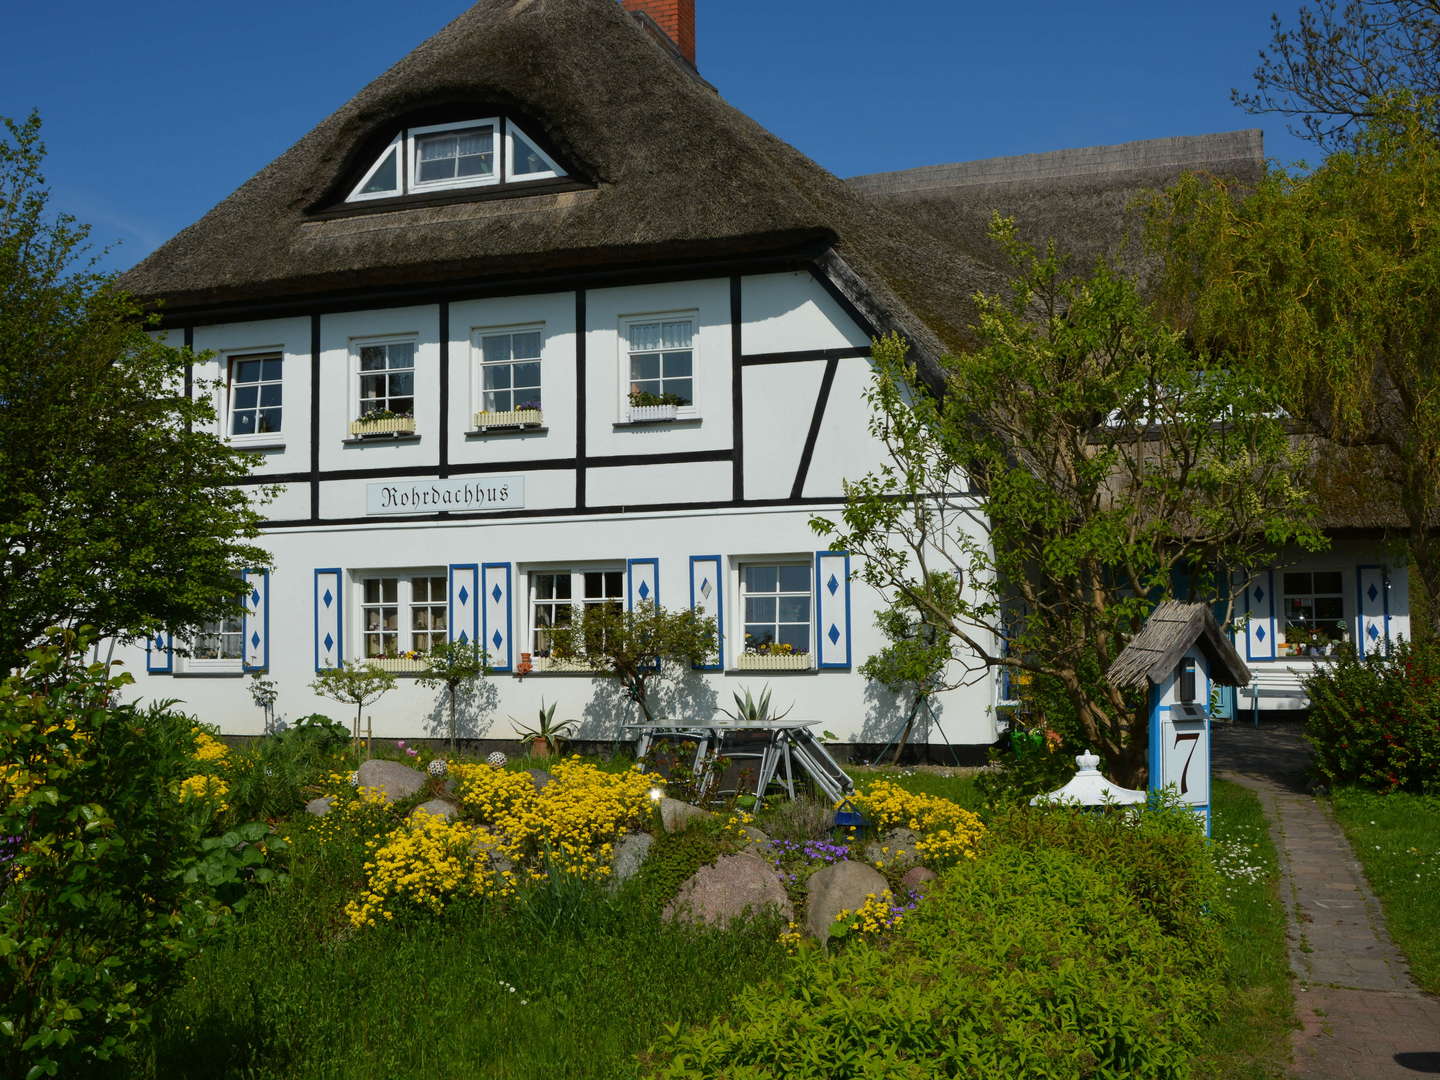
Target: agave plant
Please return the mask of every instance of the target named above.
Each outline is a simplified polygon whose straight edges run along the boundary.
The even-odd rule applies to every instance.
[[[518,736],[531,743],[531,756],[547,756],[558,752],[562,736],[577,722],[572,720],[555,723],[554,716],[558,703],[552,703],[547,709],[542,699],[539,711],[537,724],[533,727],[523,725],[511,718]]]
[[[794,708],[793,704],[782,713],[773,716],[770,711],[771,689],[767,684],[758,701],[754,700],[748,688],[744,691],[743,696],[738,692],[733,695],[737,707],[735,711],[721,709],[722,713],[738,724],[745,726],[762,726],[782,720]]]

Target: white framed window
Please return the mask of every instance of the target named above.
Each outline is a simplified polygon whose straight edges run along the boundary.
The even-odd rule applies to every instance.
[[[410,653],[423,655],[448,640],[448,583],[444,571],[436,569],[401,572],[382,572],[362,574],[359,579],[361,634],[361,656],[367,660],[400,660]]]
[[[243,612],[238,611],[204,622],[197,627],[190,646],[189,655],[182,658],[180,663],[182,672],[193,674],[209,673],[224,674],[241,672],[244,654],[243,633]],[[236,577],[237,601],[244,582],[237,573]]]
[[[359,340],[352,343],[355,395],[353,416],[360,421],[414,418],[415,406],[415,378],[416,342],[410,338],[385,340]]]
[[[499,116],[447,123],[417,126],[399,131],[368,168],[345,201],[352,203],[439,191],[556,179],[567,175],[557,162],[511,121]]]
[[[551,627],[571,624],[577,608],[607,605],[619,608],[624,604],[625,572],[622,566],[596,565],[596,566],[534,569],[528,572],[528,603],[531,652],[536,658],[549,658],[552,650]]]
[[[813,568],[809,561],[766,560],[742,563],[739,567],[739,597],[742,632],[742,649],[745,654],[773,657],[804,657],[808,665],[812,652],[813,612]]]
[[[1302,571],[1285,571],[1281,576],[1281,640],[1293,645],[1326,647],[1345,638],[1347,626],[1345,608],[1345,573],[1340,570],[1306,570]]]
[[[472,335],[472,353],[475,362],[474,379],[474,412],[505,413],[518,410],[543,410],[542,355],[544,336],[541,326],[499,330],[476,329]]]
[[[626,318],[621,323],[621,382],[623,389],[621,415],[631,419],[683,419],[697,416],[695,375],[696,367],[696,316],[692,313]]]
[[[232,441],[268,441],[283,430],[283,361],[280,353],[266,352],[228,356],[226,377],[228,406],[225,431]]]

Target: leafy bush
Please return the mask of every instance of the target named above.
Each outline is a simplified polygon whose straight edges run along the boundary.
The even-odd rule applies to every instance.
[[[683,883],[702,867],[715,862],[725,850],[722,822],[718,819],[696,819],[681,832],[672,834],[662,832],[656,836],[647,858],[636,875],[622,888],[625,894],[634,898],[641,907],[658,911],[674,898]]]
[[[1193,811],[1181,804],[1158,800],[1138,816],[1120,809],[1099,813],[1072,806],[1019,807],[1000,812],[991,823],[986,843],[991,846],[1065,850],[1095,863],[1114,878],[1137,905],[1187,950],[1190,960],[1201,967],[1212,963],[1216,941],[1215,925],[1223,888]]]
[[[1440,642],[1411,643],[1400,639],[1388,655],[1376,653],[1360,658],[1347,648],[1332,664],[1319,665],[1304,685],[1312,703],[1305,736],[1315,750],[1315,767],[1330,784],[1357,784],[1385,792],[1400,790],[1440,794]]]
[[[80,666],[85,642],[65,638],[29,653],[29,667],[0,683],[0,834],[9,840],[0,867],[0,1076],[84,1075],[100,1061],[111,1059],[150,1022],[150,1002],[172,979],[200,930],[221,913],[198,886],[210,884],[186,876],[202,857],[199,827],[209,820],[180,798],[181,785],[196,769],[193,721],[162,704],[140,707],[114,702],[130,676],[110,677],[103,665]]]
[[[757,1080],[780,1076],[793,1080],[835,1080],[882,1076],[896,1080],[1014,1077],[1048,1080],[1109,1076],[1138,1080],[1183,1080],[1219,987],[1210,971],[1177,964],[1174,943],[1110,870],[1086,856],[1051,847],[1028,851],[1012,844],[994,844],[982,859],[965,861],[945,872],[929,898],[899,923],[888,948],[860,938],[836,956],[804,949],[780,980],[742,990],[728,1019],[686,1033],[674,1024],[670,1039],[651,1050],[652,1076],[666,1080]]]
[[[229,819],[235,821],[281,818],[299,810],[306,797],[304,792],[319,783],[340,764],[340,755],[350,738],[343,726],[321,716],[306,719],[290,729],[264,738],[248,747],[230,751],[224,772],[228,785]]]

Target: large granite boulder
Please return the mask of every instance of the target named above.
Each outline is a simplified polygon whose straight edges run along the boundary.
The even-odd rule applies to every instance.
[[[806,918],[806,927],[810,934],[822,943],[828,940],[830,927],[841,910],[855,910],[863,906],[870,894],[880,895],[889,887],[885,878],[874,868],[863,863],[846,860],[828,866],[818,871],[809,878]]]
[[[924,893],[939,876],[932,870],[923,866],[917,866],[912,868],[904,874],[901,880],[901,888],[918,893]]]
[[[306,804],[305,809],[307,813],[319,817],[325,816],[330,810],[333,800],[333,796],[323,796],[311,800]]]
[[[665,919],[723,927],[739,916],[776,910],[790,920],[795,913],[779,876],[767,862],[748,851],[720,858],[715,864],[702,868],[683,884],[674,900],[667,906],[663,914]]]
[[[357,772],[357,787],[379,789],[388,801],[393,802],[407,798],[420,790],[425,784],[427,779],[424,773],[394,761],[371,759],[362,763]]]
[[[617,885],[633,877],[639,870],[646,859],[654,842],[654,837],[647,833],[631,833],[620,839],[615,845],[612,862],[611,881]]]
[[[663,826],[668,834],[682,831],[693,821],[705,818],[714,818],[714,814],[701,808],[668,797],[659,799],[659,807]]]
[[[448,821],[452,820],[458,816],[459,811],[455,805],[442,799],[433,799],[415,807],[410,813],[409,817],[414,817],[420,814],[425,813],[441,817]]]
[[[531,777],[537,791],[541,790],[554,780],[552,776],[549,772],[536,768],[527,770],[528,773]]]

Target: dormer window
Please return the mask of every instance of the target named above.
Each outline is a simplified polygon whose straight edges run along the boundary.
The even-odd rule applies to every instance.
[[[467,188],[554,179],[566,176],[564,170],[530,138],[506,118],[490,118],[407,128],[396,135],[362,177],[346,201],[354,202]]]

